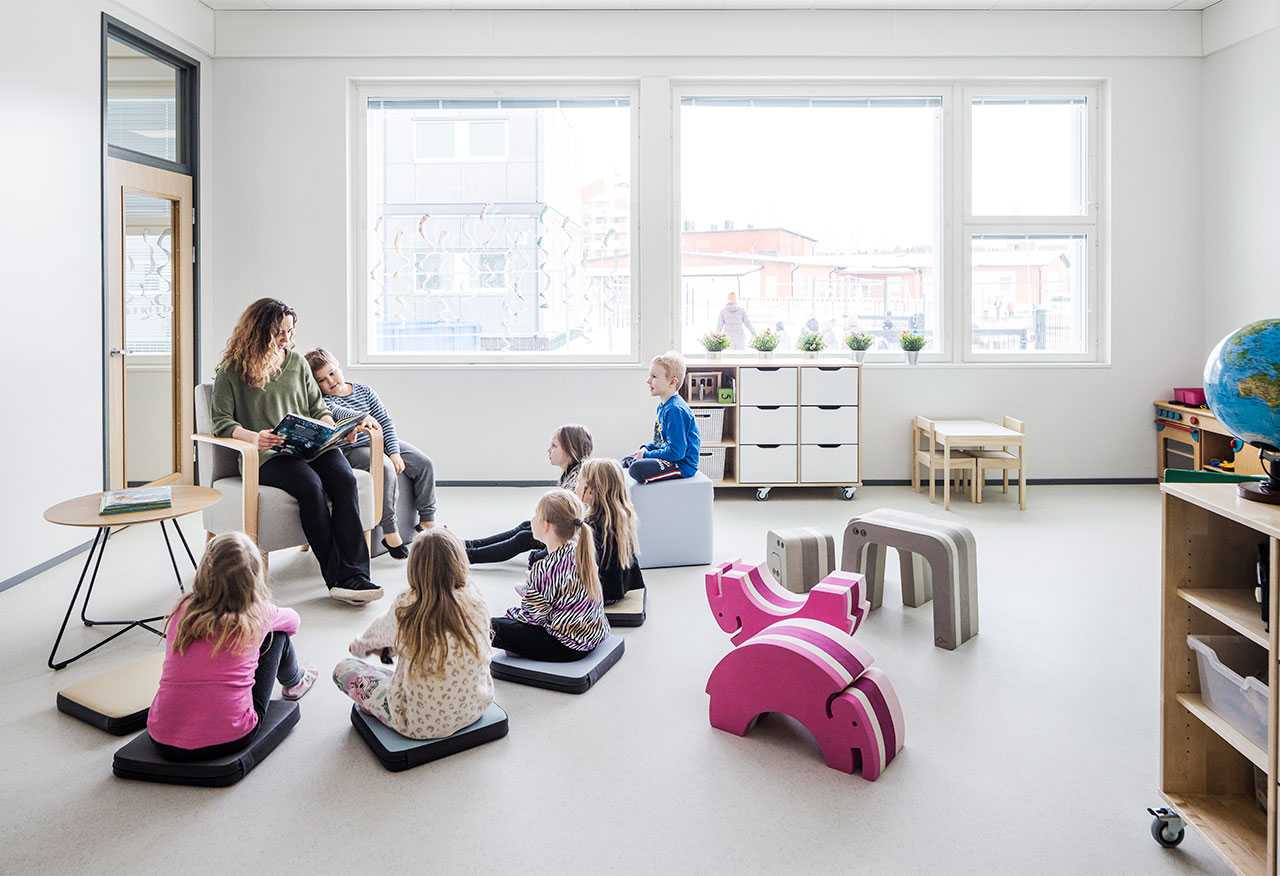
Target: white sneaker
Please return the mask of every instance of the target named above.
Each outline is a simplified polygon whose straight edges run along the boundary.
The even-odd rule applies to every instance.
[[[282,688],[282,696],[284,700],[295,701],[299,700],[311,689],[318,677],[318,670],[313,666],[309,666],[304,669],[304,675],[301,681],[294,685]]]
[[[334,600],[354,605],[362,605],[382,598],[384,594],[383,589],[366,580],[352,579],[341,585],[330,588],[329,594]]]

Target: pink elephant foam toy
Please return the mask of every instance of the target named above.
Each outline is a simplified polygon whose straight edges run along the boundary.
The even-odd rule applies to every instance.
[[[704,577],[710,607],[720,627],[731,636],[731,641],[738,646],[776,622],[790,618],[808,618],[824,622],[848,634],[855,632],[870,606],[863,594],[864,580],[862,574],[838,570],[831,573],[805,595],[793,594],[775,583],[764,564],[754,566],[738,562],[722,564]]]
[[[710,675],[706,689],[710,697],[710,722],[713,727],[744,737],[763,713],[779,712],[799,720],[815,738],[829,767],[851,774],[860,770],[863,778],[874,782],[904,746],[903,711],[889,679],[872,664],[874,659],[845,632],[823,622],[803,617],[779,621],[753,636],[723,658]]]

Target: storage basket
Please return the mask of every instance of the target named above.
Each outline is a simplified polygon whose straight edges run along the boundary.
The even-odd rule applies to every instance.
[[[723,438],[723,429],[725,413],[724,408],[694,408],[693,413],[703,444],[720,443]]]
[[[1233,727],[1263,749],[1267,748],[1268,726],[1268,685],[1255,676],[1267,677],[1267,652],[1242,635],[1189,635],[1186,641],[1197,657],[1202,699],[1209,708]]]
[[[700,450],[698,470],[713,482],[718,482],[724,478],[726,448],[720,447],[711,447]]]

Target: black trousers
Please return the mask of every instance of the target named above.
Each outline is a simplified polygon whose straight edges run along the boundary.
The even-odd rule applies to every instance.
[[[623,466],[637,483],[648,483],[661,480],[675,479],[683,476],[674,464],[665,460],[649,458],[637,459],[627,456],[622,462]]]
[[[354,579],[369,580],[369,556],[360,519],[357,486],[354,473],[344,454],[331,449],[309,462],[290,455],[277,454],[260,467],[259,484],[281,488],[298,502],[302,528],[319,563],[326,586],[332,588]]]
[[[152,741],[163,757],[176,761],[198,761],[211,760],[237,753],[249,745],[263,722],[274,686],[277,681],[285,688],[301,681],[304,671],[299,664],[287,633],[275,632],[268,634],[260,647],[254,685],[252,694],[254,710],[259,720],[253,731],[238,739],[227,742],[195,749],[184,749]]]
[[[588,652],[577,651],[565,645],[548,632],[546,628],[505,617],[491,618],[491,625],[493,632],[493,647],[506,650],[525,658],[553,662],[568,662],[580,659]]]
[[[466,541],[468,558],[471,563],[492,563],[505,561],[526,552],[543,548],[543,544],[532,535],[530,521],[525,521],[513,529],[484,538]]]

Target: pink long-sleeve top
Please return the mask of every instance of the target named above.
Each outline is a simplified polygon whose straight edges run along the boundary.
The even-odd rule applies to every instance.
[[[166,632],[166,653],[158,690],[149,712],[147,727],[151,738],[157,742],[184,749],[196,749],[240,739],[256,727],[258,719],[253,707],[252,692],[260,652],[257,644],[238,652],[223,648],[213,655],[211,639],[191,643],[183,654],[178,654],[173,646],[178,626],[186,605],[185,601],[170,618]],[[267,623],[261,633],[264,638],[270,632],[298,633],[300,618],[294,610],[271,605]]]

